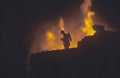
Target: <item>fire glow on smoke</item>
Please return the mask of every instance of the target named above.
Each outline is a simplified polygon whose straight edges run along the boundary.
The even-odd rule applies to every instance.
[[[94,12],[90,11],[90,6],[91,8],[92,4],[91,0],[85,0],[82,6],[81,5],[82,12],[84,16],[84,25],[86,25],[82,28],[83,32],[85,32],[87,37],[88,36],[94,35],[95,31],[92,26],[93,24],[92,16],[95,14]]]
[[[84,17],[83,21],[84,19],[84,26],[80,27],[80,29],[87,35],[85,36],[90,36],[94,35],[95,31],[92,26],[93,24],[92,16],[95,14],[94,12],[90,11],[90,6],[91,8],[92,4],[91,0],[85,0],[81,7],[79,7],[83,10],[82,11]],[[55,36],[59,34],[55,34],[50,30],[49,29],[47,33],[46,31],[46,38],[47,44],[44,46],[42,47],[44,47],[43,50],[51,50],[64,49],[62,42],[61,40],[60,42],[60,38],[55,38],[58,36]],[[61,17],[60,16],[59,25],[59,30],[57,31],[59,31],[63,30],[67,32],[65,29],[64,22],[63,18]],[[74,48],[77,47],[77,41],[74,41],[74,38],[73,41],[71,43],[70,48]],[[78,38],[79,36],[79,34],[73,37],[77,39],[75,40],[79,40],[78,41],[82,38]],[[70,33],[72,33],[71,31]],[[73,33],[72,35],[74,35]]]
[[[60,33],[61,30],[65,30],[63,31],[68,32],[71,34],[72,38],[72,40],[70,44],[70,48],[76,48],[77,46],[77,42],[81,40],[83,38],[80,36],[82,31],[83,34],[84,32],[84,37],[86,36],[90,36],[94,35],[95,31],[92,26],[93,24],[93,22],[92,17],[95,13],[90,10],[90,9],[92,5],[92,4],[91,0],[85,0],[81,7],[79,8],[82,10],[82,14],[84,18],[83,19],[83,25],[78,28],[75,29],[75,28],[71,31],[68,30],[70,29],[66,27],[64,23],[66,22],[64,20],[61,16],[59,20],[58,26],[53,28],[54,29],[48,29],[45,34],[45,38],[41,44],[40,45],[41,50],[53,50],[64,49],[63,44],[61,40],[62,36]],[[72,29],[72,28],[70,25],[71,29]],[[43,43],[45,44],[42,44]]]

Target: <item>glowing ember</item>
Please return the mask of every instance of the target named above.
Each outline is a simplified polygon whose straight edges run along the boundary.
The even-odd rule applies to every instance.
[[[90,36],[94,35],[95,31],[92,26],[93,26],[93,22],[92,17],[95,13],[91,11],[90,10],[90,6],[91,8],[92,4],[91,0],[85,0],[81,8],[84,16],[84,25],[86,25],[82,28],[80,28],[84,31],[82,32],[85,32],[86,36]]]

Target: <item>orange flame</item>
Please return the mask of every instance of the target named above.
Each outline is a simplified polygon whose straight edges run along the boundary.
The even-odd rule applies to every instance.
[[[90,12],[89,10],[87,17],[86,19],[85,17],[84,24],[85,22],[85,27],[82,28],[83,32],[87,33],[86,34],[86,36],[90,36],[94,35],[95,31],[92,26],[93,26],[93,22],[91,17],[94,15],[94,12]]]
[[[59,37],[61,36],[58,37],[58,33],[56,36],[56,32],[54,33],[53,34],[51,30],[51,33],[50,31],[46,33],[46,37],[48,45],[47,43],[46,47],[47,46],[46,48],[47,50],[51,50],[64,49],[63,45],[59,42],[61,42]],[[60,17],[59,24],[59,31],[58,29],[59,33],[60,33],[61,30],[64,30],[65,32],[64,21],[62,17]],[[61,44],[61,45],[60,46],[60,44]],[[59,35],[60,35],[60,34],[59,34]]]
[[[55,39],[54,35],[50,32],[48,32],[47,35],[48,38],[52,40],[56,40]]]
[[[84,24],[85,26],[81,28],[82,30],[86,35],[86,36],[90,36],[94,35],[95,31],[92,26],[93,26],[93,22],[92,17],[95,13],[91,11],[90,10],[90,6],[91,8],[92,4],[91,0],[85,0],[81,8],[84,16]]]
[[[47,49],[57,50],[55,49],[55,45],[56,46],[54,42],[55,41],[55,37],[53,33],[49,32],[46,33],[47,41]]]
[[[60,38],[58,34],[59,33],[51,33],[54,31],[50,31],[46,33],[46,41],[45,45],[44,45],[42,50],[51,50],[64,49],[63,45],[61,43]]]
[[[60,29],[60,30],[64,30],[65,31],[64,25],[64,21],[62,17],[60,17],[59,25]]]

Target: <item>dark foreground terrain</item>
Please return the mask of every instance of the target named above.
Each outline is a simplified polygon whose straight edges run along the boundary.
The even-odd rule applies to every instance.
[[[87,37],[80,42],[78,44],[78,48],[69,49],[67,50],[62,50],[52,51],[42,52],[35,54],[31,55],[30,62],[30,67],[29,78],[120,78],[120,41],[119,33],[107,32],[105,32],[100,35],[98,35],[91,37]]]

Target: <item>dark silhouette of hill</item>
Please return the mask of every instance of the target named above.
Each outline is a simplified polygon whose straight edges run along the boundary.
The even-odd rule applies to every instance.
[[[78,48],[76,48],[65,50],[60,50],[52,51],[42,52],[35,54],[31,55],[30,62],[30,67],[29,78],[120,78],[120,74],[119,76],[120,70],[120,40],[120,33],[118,32],[105,31],[103,30],[102,32],[97,30],[97,31],[94,36],[85,37],[82,41],[78,42]]]

